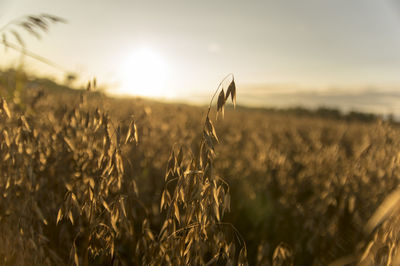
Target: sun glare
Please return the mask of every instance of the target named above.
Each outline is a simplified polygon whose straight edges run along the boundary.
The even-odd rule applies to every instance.
[[[119,93],[124,94],[158,98],[167,98],[171,96],[167,89],[167,85],[169,74],[168,66],[161,56],[152,50],[148,49],[140,49],[129,55],[122,64],[119,73],[121,85]]]

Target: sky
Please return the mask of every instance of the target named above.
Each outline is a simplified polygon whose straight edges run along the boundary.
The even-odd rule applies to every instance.
[[[78,73],[82,80],[88,80],[95,76],[100,83],[108,86],[111,93],[123,93],[195,101],[208,99],[222,78],[230,73],[234,74],[238,89],[238,98],[242,92],[247,102],[251,104],[252,98],[262,105],[262,97],[269,93],[284,93],[290,92],[331,91],[335,88],[359,91],[372,90],[391,91],[400,89],[400,0],[336,0],[332,1],[314,0],[267,0],[261,1],[215,0],[157,1],[87,0],[83,1],[33,0],[0,0],[0,27],[13,19],[29,14],[49,13],[66,19],[68,24],[51,25],[49,32],[40,41],[24,33],[28,50],[51,60],[69,71]],[[39,73],[62,77],[65,73],[30,59],[25,59],[28,66]],[[18,54],[9,50],[0,49],[1,66],[17,62]]]

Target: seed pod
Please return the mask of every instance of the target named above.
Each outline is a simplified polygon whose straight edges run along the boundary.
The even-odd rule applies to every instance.
[[[225,102],[225,97],[224,90],[222,89],[219,95],[217,105],[217,115],[220,111],[222,115],[223,118],[224,114],[224,107],[223,109]]]
[[[227,94],[225,99],[226,101],[230,94],[231,98],[232,102],[235,108],[236,104],[236,88],[234,79],[233,79],[228,88],[227,93]]]
[[[7,103],[4,99],[1,99],[1,111],[3,111],[9,119],[10,117],[11,119],[11,116]]]

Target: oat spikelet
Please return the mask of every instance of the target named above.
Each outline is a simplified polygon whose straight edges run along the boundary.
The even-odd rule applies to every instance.
[[[222,117],[224,117],[224,111],[225,97],[224,90],[222,89],[218,97],[217,108],[217,116],[219,112],[220,114],[221,112]]]
[[[232,102],[235,108],[236,106],[236,87],[235,83],[234,78],[233,78],[227,90],[227,92],[225,100],[227,100],[230,94]]]
[[[3,32],[2,37],[2,41],[4,45],[8,45],[7,39],[7,35],[11,34],[18,43],[20,47],[25,48],[25,43],[21,35],[16,28],[21,29],[31,35],[37,38],[37,39],[41,39],[41,32],[47,33],[49,28],[50,24],[54,24],[59,22],[66,23],[66,20],[52,15],[44,14],[39,15],[33,15],[25,16],[20,19],[17,19],[12,21],[1,28],[0,27],[0,31]]]
[[[8,107],[7,102],[3,99],[1,99],[1,111],[5,113],[8,118],[11,118],[11,114]]]
[[[272,265],[275,266],[293,266],[293,252],[291,248],[288,244],[281,242],[275,249],[273,255],[273,261]]]

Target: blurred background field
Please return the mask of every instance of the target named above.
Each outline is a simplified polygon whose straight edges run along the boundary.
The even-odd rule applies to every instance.
[[[0,186],[2,195],[0,216],[1,228],[1,258],[3,264],[66,264],[71,263],[70,250],[74,247],[82,264],[84,243],[72,238],[85,231],[87,224],[83,214],[77,211],[85,201],[85,178],[100,178],[96,165],[104,145],[103,130],[95,131],[91,123],[107,113],[110,133],[115,131],[119,124],[124,139],[131,120],[135,121],[139,140],[122,146],[120,153],[123,162],[122,187],[104,198],[115,209],[115,198],[123,195],[128,218],[118,218],[117,227],[128,232],[116,235],[113,254],[121,264],[141,264],[146,252],[136,247],[143,236],[144,219],[152,233],[157,236],[166,215],[160,211],[160,202],[165,183],[164,178],[172,150],[179,147],[196,152],[202,133],[202,124],[207,107],[163,103],[141,98],[112,99],[97,91],[73,90],[44,79],[29,78],[22,72],[10,70],[1,73],[1,92],[7,100],[11,119],[3,109],[1,120],[1,140],[2,173]],[[215,175],[223,178],[229,184],[231,199],[231,211],[225,214],[224,221],[235,226],[247,244],[248,260],[251,265],[271,265],[274,250],[282,241],[289,246],[296,265],[324,265],[336,259],[362,249],[369,239],[363,228],[381,202],[399,184],[399,129],[397,123],[385,121],[372,115],[358,114],[340,115],[339,111],[322,109],[318,111],[296,110],[275,110],[244,108],[239,106],[234,110],[228,105],[224,117],[214,122],[220,142],[215,148]],[[70,189],[76,193],[78,209],[72,209],[74,224],[67,217],[56,224],[59,209],[67,203]],[[110,264],[109,252],[100,248],[97,257],[92,254],[89,258],[90,264]],[[23,83],[19,100],[15,102],[6,92],[13,89]],[[110,220],[100,215],[99,219]]]

